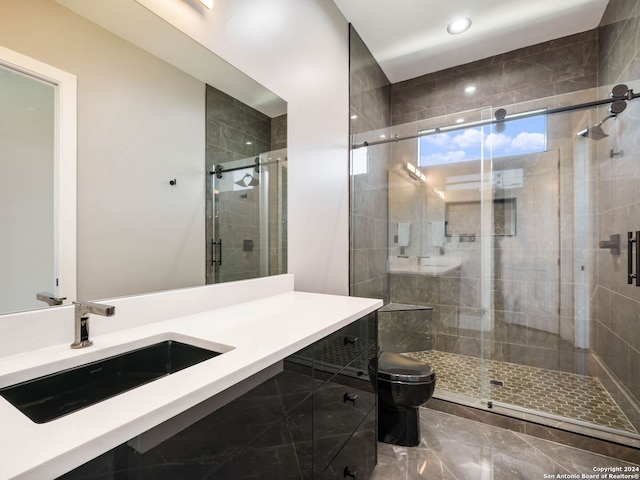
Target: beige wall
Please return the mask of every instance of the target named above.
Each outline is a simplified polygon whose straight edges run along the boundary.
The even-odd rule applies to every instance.
[[[65,9],[51,0],[3,0],[0,4],[0,44],[78,76],[78,298],[92,299],[204,284],[204,84]],[[176,187],[169,186],[169,179],[178,179]]]

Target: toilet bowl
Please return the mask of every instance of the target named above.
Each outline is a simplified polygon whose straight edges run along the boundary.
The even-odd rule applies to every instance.
[[[389,352],[380,352],[377,357],[370,360],[368,368],[369,377],[378,395],[378,438],[381,442],[404,446],[417,446],[420,442],[419,413],[418,407],[424,404],[433,394],[436,382],[436,374],[431,366],[403,355]]]

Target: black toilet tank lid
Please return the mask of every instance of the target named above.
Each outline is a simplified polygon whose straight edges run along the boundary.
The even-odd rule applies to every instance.
[[[378,379],[417,382],[427,382],[432,381],[435,377],[435,372],[431,366],[422,362],[413,359],[407,356],[390,352],[381,352],[378,356]]]

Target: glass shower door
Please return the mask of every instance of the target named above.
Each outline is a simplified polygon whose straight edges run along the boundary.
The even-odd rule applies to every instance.
[[[493,117],[491,106],[435,121],[443,125],[435,134],[420,138],[420,163],[426,178],[427,197],[425,202],[424,239],[427,255],[420,260],[426,280],[437,285],[438,297],[432,300],[434,304],[433,317],[435,343],[434,348],[425,359],[438,371],[437,397],[456,400],[475,406],[490,401],[491,363],[497,353],[486,340],[494,329],[494,313],[492,283],[494,273],[493,224],[496,213],[493,150],[496,135],[490,122]]]
[[[433,365],[438,378],[434,397],[560,428],[625,443],[640,440],[640,399],[638,306],[640,299],[636,268],[640,238],[639,148],[636,135],[640,102],[628,102],[627,109],[612,117],[608,103],[595,108],[581,102],[599,97],[598,91],[582,91],[555,98],[556,104],[577,106],[547,114],[548,98],[507,106],[507,121],[496,120],[501,112],[484,108],[355,135],[352,156],[352,189],[351,288],[354,295],[384,298],[387,305],[379,313],[379,344],[383,350],[403,353]]]
[[[512,198],[515,203],[513,213],[517,217],[515,235],[494,236],[494,275],[492,281],[495,329],[485,337],[489,347],[499,351],[500,359],[492,366],[487,396],[488,404],[502,413],[521,412],[568,428],[587,427],[601,435],[616,434],[638,438],[640,416],[633,392],[637,374],[632,366],[635,336],[628,327],[638,317],[633,306],[638,295],[627,283],[626,232],[640,229],[634,209],[638,202],[636,189],[627,188],[637,169],[624,152],[633,151],[633,140],[624,138],[625,124],[633,120],[622,115],[608,126],[606,135],[590,136],[581,134],[608,114],[606,107],[542,116],[548,136],[545,150],[523,155],[493,159],[494,172],[522,171],[514,188],[496,187],[495,198]],[[498,231],[502,218],[495,214],[492,225]]]
[[[381,262],[383,272],[388,272],[388,303],[379,314],[379,342],[383,350],[407,354],[432,365],[438,374],[436,397],[454,399],[476,406],[488,398],[489,373],[485,365],[495,352],[487,348],[484,339],[493,326],[492,283],[482,280],[493,275],[493,235],[483,230],[492,224],[494,188],[491,157],[491,149],[487,147],[492,130],[483,122],[494,113],[488,108],[464,112],[464,120],[459,124],[462,115],[446,116],[358,135],[354,143],[369,144],[354,151],[352,162],[352,218],[354,235],[352,239],[352,283],[355,294],[381,296],[378,292],[365,289],[377,288]],[[377,239],[378,230],[371,227],[380,224],[379,216],[387,226],[384,239]],[[375,144],[375,138],[400,137],[400,141]],[[384,174],[384,190],[379,187],[381,170]],[[378,195],[385,194],[384,204],[379,201]]]

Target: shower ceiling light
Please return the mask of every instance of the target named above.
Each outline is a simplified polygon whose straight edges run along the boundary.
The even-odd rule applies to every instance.
[[[454,35],[462,33],[469,29],[472,23],[470,19],[466,17],[460,18],[454,20],[447,26],[447,30],[450,34]]]

